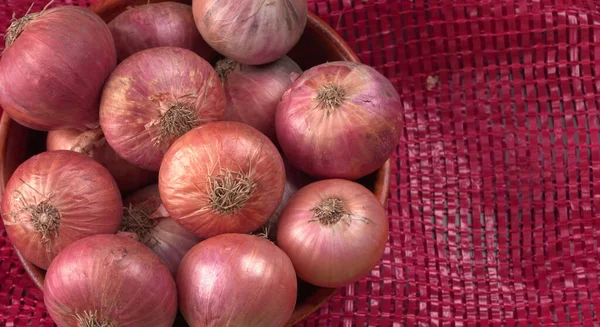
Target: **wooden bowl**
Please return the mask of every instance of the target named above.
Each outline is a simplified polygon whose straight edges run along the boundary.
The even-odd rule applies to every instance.
[[[305,32],[297,45],[288,55],[300,65],[304,70],[321,63],[341,60],[359,62],[358,57],[338,34],[322,20],[310,12]],[[0,123],[0,190],[4,193],[5,187],[11,175],[22,162],[33,155],[45,151],[45,141],[46,133],[28,129],[11,120],[7,115],[3,113]],[[337,289],[317,287],[299,280],[297,306],[287,326],[290,326],[300,321],[313,312],[333,295]],[[386,203],[388,195],[391,164],[389,159],[380,169],[359,181],[373,192],[382,204]],[[130,6],[144,4],[148,2],[147,0],[103,0],[92,5],[91,9],[101,16],[107,23]],[[23,257],[19,251],[15,249],[17,254],[25,269],[38,287],[42,289],[45,271],[37,267]],[[183,318],[179,317],[174,326],[187,326]],[[191,4],[191,1],[177,1],[184,3]],[[161,0],[151,0],[151,2],[161,2]]]

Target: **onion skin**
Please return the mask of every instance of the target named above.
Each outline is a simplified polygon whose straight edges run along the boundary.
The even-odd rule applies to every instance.
[[[340,178],[353,180],[366,176],[381,167],[394,151],[398,143],[403,125],[400,98],[393,86],[385,77],[372,68],[359,63],[347,62],[331,62],[316,66],[303,73],[283,96],[278,106],[276,116],[276,130],[279,143],[288,160],[297,168],[317,178]],[[335,98],[339,100],[339,105],[329,106],[319,100],[319,92],[324,85],[333,85],[340,88],[343,96],[338,93]]]
[[[317,181],[302,188],[291,198],[280,218],[277,233],[278,246],[289,256],[293,263],[297,274],[301,279],[318,286],[335,288],[350,284],[368,275],[380,260],[384,252],[388,236],[388,220],[384,208],[370,191],[358,183],[339,179]],[[331,198],[337,198],[342,200],[349,215],[334,223],[327,225],[315,218],[315,210],[321,202]]]
[[[210,61],[217,53],[203,40],[196,27],[190,5],[174,2],[162,2],[133,7],[125,11],[112,20],[108,25],[112,33],[117,51],[117,58],[119,62],[137,52],[151,48],[169,46],[184,48],[193,51],[205,59]]]
[[[161,47],[141,51],[131,56],[118,65],[109,78],[104,89],[100,110],[100,122],[108,143],[123,158],[145,169],[158,171],[163,155],[175,139],[193,127],[208,122],[222,119],[225,113],[226,101],[223,89],[216,73],[210,64],[190,50],[173,47]],[[170,134],[165,138],[161,138],[162,127],[161,122],[162,117],[167,117],[170,109],[181,104],[187,107],[195,121],[188,121],[190,127],[178,125],[179,134]]]
[[[158,213],[158,216],[151,218],[158,220],[157,225],[150,230],[150,240],[144,244],[158,255],[163,262],[169,269],[172,275],[175,276],[180,263],[185,254],[195,245],[202,240],[180,225],[175,221],[167,216]],[[158,185],[154,184],[137,191],[124,200],[124,204],[126,208],[130,206],[136,207],[142,206],[152,213],[157,212],[162,203],[161,202],[158,189]]]
[[[46,10],[26,24],[22,32],[14,42],[5,49],[0,64],[0,104],[13,120],[29,128],[46,131],[52,129],[75,128],[82,129],[98,127],[98,109],[101,91],[105,81],[116,64],[116,54],[113,39],[107,26],[98,15],[87,9],[73,6],[64,6]]]
[[[88,139],[78,142],[78,138],[85,136],[84,133],[74,129],[65,129],[61,130],[55,130],[48,132],[46,143],[46,148],[48,151],[59,150],[70,150],[79,152],[89,156],[104,166],[111,174],[114,178],[121,192],[126,193],[137,190],[142,187],[149,185],[157,180],[157,173],[155,172],[142,169],[123,159],[114,151],[106,141],[102,135],[99,140],[94,138]],[[89,148],[89,151],[81,151],[85,148]],[[87,131],[90,133],[95,131]]]
[[[292,263],[282,250],[269,241],[256,236],[240,234],[223,234],[204,241],[197,245],[183,258],[177,278],[180,309],[190,327],[248,326],[277,327],[284,326],[291,316],[294,309],[297,295],[297,282]]]
[[[99,324],[108,323],[112,326],[127,327],[142,326],[171,327],[177,314],[177,294],[175,282],[168,270],[154,253],[140,243],[118,235],[97,235],[86,238],[74,243],[58,255],[45,276],[44,289],[44,303],[51,317],[59,327],[82,326],[76,321],[75,314],[96,313]]]
[[[230,69],[223,72],[221,76],[227,99],[227,111],[225,116],[226,120],[243,122],[257,129],[271,139],[274,143],[277,142],[275,127],[275,114],[281,97],[291,84],[302,72],[299,66],[289,57],[285,56],[269,64],[258,66],[243,65],[226,59],[217,63],[217,73],[219,68],[229,64]]]
[[[90,235],[115,233],[119,228],[122,217],[122,200],[117,186],[109,172],[97,162],[84,155],[70,151],[50,151],[32,157],[20,165],[9,180],[4,193],[1,206],[6,230],[14,246],[30,261],[40,268],[47,269],[56,255],[71,243]],[[60,217],[55,229],[48,233],[46,240],[34,225],[34,219],[30,211],[22,210],[21,198],[29,205],[35,206],[45,201],[57,210]]]
[[[307,0],[283,0],[266,3],[262,0],[249,0],[245,1],[227,0],[194,0],[192,5],[196,25],[201,34],[208,44],[219,53],[240,63],[251,65],[258,65],[272,62],[285,55],[299,40],[306,25],[308,13]]]
[[[206,238],[225,233],[249,233],[261,227],[273,213],[281,201],[285,185],[285,173],[283,161],[276,148],[268,138],[250,126],[236,122],[221,121],[207,124],[194,129],[176,141],[165,156],[159,174],[159,186],[160,196],[171,217],[197,236]],[[250,184],[254,185],[253,190],[248,195],[248,199],[240,202],[231,212],[220,212],[212,206],[211,186],[215,183],[215,179],[226,174],[227,170],[247,176]]]

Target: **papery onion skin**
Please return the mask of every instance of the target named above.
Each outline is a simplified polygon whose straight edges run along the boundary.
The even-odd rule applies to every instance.
[[[278,246],[289,256],[293,263],[297,274],[300,278],[312,284],[323,287],[341,287],[352,283],[366,276],[380,260],[384,252],[388,236],[388,220],[384,208],[370,191],[358,183],[339,179],[317,181],[302,188],[291,198],[280,218],[277,233]],[[315,216],[318,205],[329,199],[341,199],[347,214],[340,220],[326,225]]]
[[[275,115],[278,104],[283,94],[302,71],[294,61],[285,55],[276,61],[265,65],[257,66],[243,65],[229,59],[224,59],[218,62],[216,68],[221,77],[227,98],[227,108],[225,119],[227,120],[243,122],[257,129],[275,142],[277,141],[275,130]]]
[[[308,13],[307,0],[282,0],[272,1],[266,4],[264,0],[249,0],[245,1],[227,0],[194,0],[192,5],[196,26],[209,45],[223,55],[243,64],[258,65],[272,62],[285,55],[299,40],[306,25]]]
[[[157,174],[158,173],[140,168],[122,158],[111,148],[102,135],[98,138],[85,139],[79,142],[78,138],[85,136],[84,133],[94,133],[95,131],[80,132],[74,129],[63,129],[48,132],[46,143],[46,148],[48,151],[59,150],[70,150],[79,152],[89,156],[104,166],[111,174],[114,178],[122,193],[126,193],[134,191],[157,181]],[[89,149],[89,151],[83,150],[84,149]]]
[[[173,47],[160,47],[144,50],[136,53],[119,64],[109,78],[103,92],[100,110],[100,123],[109,144],[123,158],[145,169],[158,171],[163,155],[175,139],[195,126],[208,122],[223,119],[226,106],[225,95],[217,74],[209,63],[190,50]],[[167,120],[179,122],[162,125]],[[170,113],[175,113],[178,117],[174,118]]]
[[[304,72],[283,96],[276,112],[276,130],[279,143],[289,161],[296,167],[317,178],[340,178],[353,180],[366,176],[382,166],[395,150],[402,132],[402,105],[398,94],[389,80],[372,68],[359,63],[349,62],[331,62],[316,66]]]
[[[105,322],[109,326],[137,326],[172,327],[177,311],[177,294],[175,282],[168,270],[154,253],[140,243],[119,235],[97,235],[86,238],[74,243],[59,254],[48,270],[44,284],[44,303],[51,317],[59,327],[81,326],[74,315],[94,314],[97,324],[88,326],[104,326]]]
[[[156,226],[150,229],[149,238],[145,243],[152,251],[158,255],[163,262],[169,269],[172,275],[175,276],[180,263],[185,254],[195,245],[202,240],[197,237],[168,216],[158,215],[160,216],[150,218],[156,220]],[[126,209],[125,216],[127,216],[129,207],[141,209],[151,214],[155,212],[162,205],[158,189],[158,185],[154,184],[137,191],[125,199],[124,204]]]
[[[129,8],[108,23],[114,39],[117,52],[117,58],[119,62],[135,53],[146,49],[165,46],[181,47],[193,51],[205,59],[210,61],[216,53],[202,38],[196,27],[190,5],[169,1],[166,2],[147,4]]]
[[[267,240],[253,235],[235,234],[223,234],[204,241],[197,245],[183,258],[177,277],[180,309],[190,327],[246,326],[281,327],[288,321],[294,309],[297,295],[297,282],[292,263],[282,250]]]
[[[85,8],[70,6],[64,6],[45,10],[35,17],[25,24],[22,32],[13,43],[7,46],[0,63],[0,104],[13,120],[29,128],[46,131],[53,129],[72,128],[83,129],[98,127],[98,108],[101,91],[105,81],[116,64],[116,55],[113,39],[107,26],[96,14]]]
[[[49,151],[32,157],[21,164],[13,174],[6,186],[1,205],[6,230],[13,244],[25,258],[41,268],[46,270],[56,255],[68,245],[87,236],[98,234],[115,233],[120,226],[122,215],[122,200],[117,186],[109,172],[97,162],[84,155],[70,151]],[[58,216],[44,213],[51,210],[48,205],[58,212]],[[41,234],[40,230],[47,230],[46,235]],[[41,222],[38,226],[35,221]],[[58,221],[53,220],[57,217]]]
[[[175,142],[165,156],[159,174],[159,190],[162,201],[172,218],[199,237],[206,238],[225,233],[249,233],[261,227],[276,209],[282,199],[285,183],[285,173],[283,161],[277,149],[269,139],[254,128],[238,122],[220,121],[203,125],[192,130]],[[251,192],[238,192],[234,202],[218,196],[215,190],[233,189],[235,187],[243,187]],[[235,184],[225,181],[229,178],[235,180]]]

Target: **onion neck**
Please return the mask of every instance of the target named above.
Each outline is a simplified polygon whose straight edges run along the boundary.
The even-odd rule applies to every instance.
[[[88,155],[91,155],[92,150],[100,147],[105,144],[106,140],[104,136],[103,132],[99,126],[98,128],[92,129],[82,133],[76,138],[75,143],[70,150],[76,152]]]
[[[220,174],[213,176],[209,176],[210,183],[209,188],[209,207],[215,212],[221,215],[230,215],[238,212],[251,197],[257,184],[251,179],[249,175],[241,172],[234,172],[228,169],[222,169]]]
[[[315,99],[324,110],[329,114],[342,105],[345,100],[346,91],[341,86],[332,83],[328,83],[323,85],[317,89],[317,95]]]
[[[58,233],[58,228],[60,224],[60,215],[57,209],[46,201],[43,201],[36,205],[27,207],[27,209],[31,215],[31,222],[33,226],[36,231],[42,234],[41,242],[45,242],[49,241],[52,235]]]
[[[100,322],[96,311],[92,312],[88,311],[84,311],[83,314],[75,314],[74,316],[77,322],[77,327],[115,327],[112,323],[108,322]]]
[[[336,197],[331,197],[333,198],[328,198],[322,201],[312,209],[313,215],[311,221],[318,221],[323,225],[328,226],[333,225],[337,223],[345,217],[349,215],[344,201]]]

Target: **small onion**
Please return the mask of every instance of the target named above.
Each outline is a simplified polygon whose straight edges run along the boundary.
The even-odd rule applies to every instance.
[[[358,179],[374,171],[383,165],[396,148],[403,127],[400,97],[393,86],[386,78],[371,67],[359,63],[347,62],[331,62],[316,66],[303,73],[283,96],[276,112],[276,130],[279,143],[289,161],[296,167],[317,178],[333,178]]]
[[[283,161],[275,146],[268,138],[250,126],[236,122],[223,121],[206,124],[190,131],[174,143],[165,156],[159,174],[159,186],[160,196],[171,217],[198,236],[206,238],[220,234],[233,232],[246,233],[252,232],[262,226],[276,209],[282,199],[285,183],[285,174]]]
[[[183,259],[177,277],[180,309],[190,327],[243,326],[282,327],[289,319],[294,309],[297,295],[297,281],[293,265],[283,251],[269,241],[253,235],[235,234],[224,234],[206,240],[193,247]]]
[[[166,46],[171,46],[185,48],[195,52],[206,60],[211,60],[216,53],[202,38],[195,25],[191,5],[174,2],[162,2],[133,7],[126,10],[108,23],[114,39],[117,52],[117,57],[119,62],[139,51],[151,48]]]
[[[10,179],[3,194],[1,207],[6,230],[14,246],[22,253],[25,258],[41,268],[47,269],[54,257],[68,245],[80,239],[94,234],[115,233],[120,226],[122,215],[122,201],[117,185],[108,171],[98,163],[85,155],[70,151],[49,151],[32,157],[20,165]]]
[[[177,311],[177,292],[174,280],[168,270],[154,253],[140,243],[118,235],[95,235],[75,242],[60,253],[50,267],[45,277],[44,288],[44,303],[51,317],[59,327],[139,326],[172,327]]]
[[[98,109],[101,91],[105,81],[116,64],[116,54],[113,39],[107,26],[98,15],[87,9],[73,6],[62,6],[27,15],[13,22],[7,31],[5,48],[0,65],[0,104],[11,117],[20,124],[33,129],[44,130],[67,128],[87,129],[98,127]]]
[[[275,115],[278,104],[284,92],[288,89],[290,85],[302,72],[299,66],[289,57],[285,56],[272,63],[259,66],[253,66],[240,64],[230,59],[223,59],[217,63],[216,69],[222,80],[227,100],[227,111],[225,116],[226,120],[243,122],[257,129],[276,143],[275,124]]]
[[[299,41],[307,22],[308,9],[307,0],[278,0],[274,1],[254,0],[239,1],[233,0],[193,0],[193,13],[198,30],[209,45],[223,55],[243,64],[256,65],[272,62],[285,55]]]
[[[226,101],[223,89],[216,73],[210,64],[190,50],[173,47],[161,47],[144,50],[131,56],[119,64],[108,80],[103,92],[100,110],[100,122],[108,143],[123,158],[143,168],[158,171],[163,156],[173,141],[194,127],[207,122],[223,119],[225,113]]]
[[[108,145],[100,128],[83,132],[73,129],[66,129],[50,131],[47,136],[46,147],[47,151],[60,150],[69,150],[78,152],[89,156],[93,159],[102,164],[111,173],[118,185],[120,190],[125,193],[131,192],[148,185],[156,181],[157,176],[156,172],[145,170],[123,159]]]
[[[124,202],[125,208],[121,230],[125,232],[130,232],[135,233],[136,239],[148,246],[151,250],[157,254],[169,269],[171,273],[175,276],[181,260],[188,251],[201,240],[169,217],[166,209],[162,206],[157,185],[151,185],[134,193],[130,196],[126,198]]]
[[[367,275],[380,260],[384,252],[388,235],[388,220],[384,208],[370,191],[358,183],[339,179],[332,179],[315,182],[299,190],[290,200],[280,218],[277,233],[278,245],[291,259],[299,277],[312,284],[323,287],[340,287],[354,282]]]

